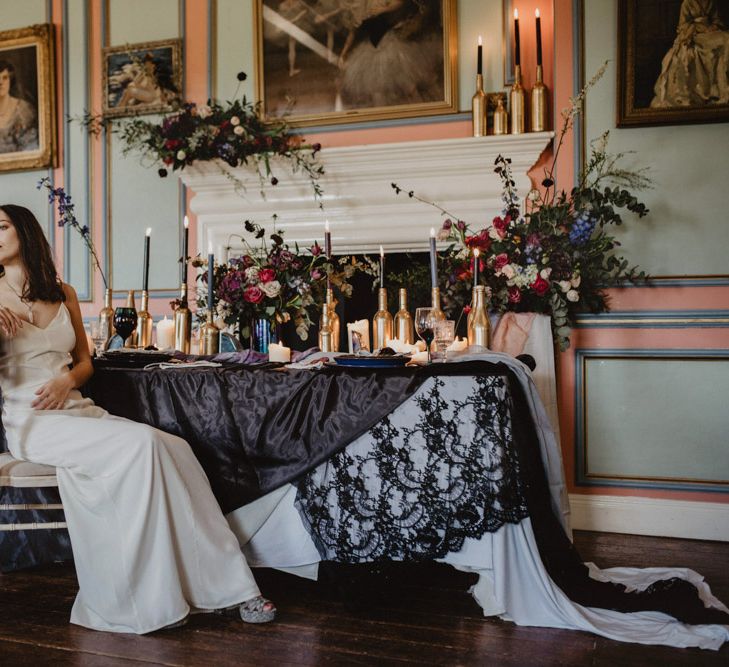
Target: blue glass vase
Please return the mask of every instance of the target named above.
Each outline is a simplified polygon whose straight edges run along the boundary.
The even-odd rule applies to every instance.
[[[254,319],[251,326],[251,348],[252,350],[266,354],[268,353],[270,344],[279,341],[275,325],[270,320],[263,318]]]

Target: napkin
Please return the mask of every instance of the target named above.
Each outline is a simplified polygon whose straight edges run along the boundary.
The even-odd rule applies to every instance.
[[[183,362],[161,362],[149,364],[144,367],[145,370],[149,369],[158,368],[163,370],[174,369],[183,369],[207,367],[221,367],[223,364],[212,361],[199,360],[201,361]]]

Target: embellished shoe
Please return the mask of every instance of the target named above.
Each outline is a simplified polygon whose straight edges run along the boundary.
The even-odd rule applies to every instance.
[[[259,596],[246,601],[239,606],[239,611],[241,619],[247,623],[265,623],[273,621],[276,615],[276,607],[272,602],[262,596]]]
[[[179,628],[185,626],[188,622],[190,616],[186,616],[178,621],[170,624],[159,629],[163,631]]]

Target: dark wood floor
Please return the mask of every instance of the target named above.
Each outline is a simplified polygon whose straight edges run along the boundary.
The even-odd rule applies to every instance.
[[[452,665],[662,665],[729,665],[729,644],[718,652],[623,644],[582,632],[519,627],[499,620],[483,618],[477,605],[466,592],[471,577],[444,566],[394,566],[378,572],[325,571],[319,584],[272,571],[257,571],[262,590],[279,605],[279,619],[271,625],[253,626],[218,616],[195,616],[186,627],[141,637],[88,631],[67,623],[76,588],[73,567],[60,565],[0,576],[0,665],[55,665],[131,666],[156,664],[213,667],[224,665],[384,665],[408,663]],[[718,598],[729,601],[729,543],[706,542],[581,532],[574,539],[584,558],[604,567],[620,565],[645,566],[688,566],[704,574]]]

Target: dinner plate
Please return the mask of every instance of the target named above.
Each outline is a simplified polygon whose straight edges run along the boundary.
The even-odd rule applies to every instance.
[[[382,368],[402,367],[409,361],[408,357],[396,355],[397,356],[364,356],[345,355],[332,358],[338,366],[349,367]]]

